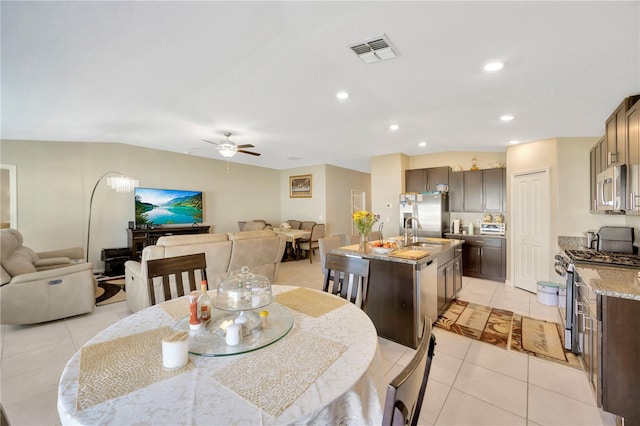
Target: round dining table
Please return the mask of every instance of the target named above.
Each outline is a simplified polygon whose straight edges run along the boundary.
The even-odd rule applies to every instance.
[[[375,327],[366,314],[353,304],[331,294],[302,287],[273,285],[272,289],[277,309],[286,309],[293,317],[293,326],[280,339],[266,346],[240,354],[220,356],[200,356],[190,352],[188,365],[178,370],[165,370],[162,365],[162,337],[175,330],[188,314],[187,296],[152,306],[126,317],[99,333],[72,356],[61,375],[58,392],[58,410],[62,425],[197,424],[207,425],[334,424],[372,425],[381,423],[386,385],[383,376],[382,359]]]

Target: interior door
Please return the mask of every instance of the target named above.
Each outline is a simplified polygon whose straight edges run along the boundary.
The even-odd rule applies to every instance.
[[[515,286],[537,294],[537,281],[548,281],[552,260],[549,249],[549,209],[550,203],[548,170],[535,171],[520,173],[513,176],[512,195],[513,203],[512,207],[513,227],[513,274]]]

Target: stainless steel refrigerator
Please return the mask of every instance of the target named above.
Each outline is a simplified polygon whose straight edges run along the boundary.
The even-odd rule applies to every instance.
[[[421,193],[406,193],[400,194],[400,222],[399,227],[400,235],[404,235],[409,217],[416,217],[422,229],[418,231],[418,224],[413,220],[409,222],[409,228],[412,228],[417,236],[424,237],[443,237],[444,233],[449,230],[449,221],[448,200],[447,193],[435,192],[425,192]]]

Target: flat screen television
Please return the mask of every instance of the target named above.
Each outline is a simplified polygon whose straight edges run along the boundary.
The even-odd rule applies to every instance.
[[[148,188],[141,188],[137,187],[134,191],[135,205],[135,222],[137,227],[144,225],[150,226],[163,225],[181,225],[198,223],[202,223],[203,219],[203,214],[202,191],[196,191]]]

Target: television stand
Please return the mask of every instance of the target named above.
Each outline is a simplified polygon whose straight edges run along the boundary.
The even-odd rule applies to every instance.
[[[142,229],[133,229],[127,228],[128,240],[128,246],[131,250],[131,256],[133,260],[140,261],[143,248],[155,244],[158,239],[163,236],[194,234],[204,234],[209,233],[210,226],[206,225],[190,226],[160,227]]]

